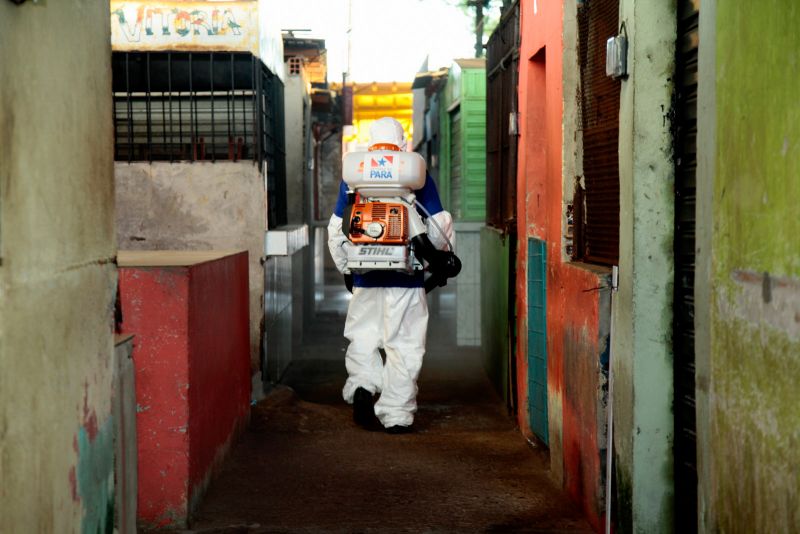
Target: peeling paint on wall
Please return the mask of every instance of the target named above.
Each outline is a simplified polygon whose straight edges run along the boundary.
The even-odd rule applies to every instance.
[[[600,468],[604,462],[605,443],[599,440],[606,424],[601,418],[605,411],[605,382],[599,358],[593,357],[600,355],[596,337],[591,336],[586,325],[577,329],[568,325],[563,335],[565,367],[565,393],[564,424],[570,428],[564,435],[564,460],[568,468],[565,473],[565,486],[573,497],[591,510],[591,516],[598,518],[603,514],[604,471]],[[601,425],[598,429],[598,421]]]
[[[800,342],[800,279],[786,276],[771,276],[769,272],[759,273],[747,270],[734,270],[731,275],[735,285],[731,288],[721,291],[718,301],[718,314],[731,317],[757,328],[761,327],[786,336],[790,342]]]
[[[113,418],[108,418],[98,429],[95,416],[93,412],[87,424],[80,428],[76,436],[78,452],[78,462],[74,477],[77,482],[77,495],[80,499],[83,511],[81,529],[84,534],[111,533],[114,529],[114,431]]]
[[[573,66],[576,61],[565,56],[564,47],[576,54],[575,45],[564,43],[562,34],[566,18],[572,17],[572,35],[574,39],[575,13],[564,14],[565,5],[554,2],[538,5],[536,17],[529,16],[533,11],[532,1],[522,1],[522,34],[519,88],[520,131],[517,185],[518,239],[516,306],[518,313],[518,376],[526,377],[529,372],[526,358],[528,327],[526,284],[528,260],[526,243],[530,237],[545,240],[547,249],[547,376],[550,456],[553,478],[562,483],[596,529],[600,529],[604,478],[606,374],[602,361],[608,350],[609,298],[601,288],[607,286],[610,269],[571,262],[563,253],[567,203],[572,192],[564,193],[564,182],[572,183],[577,163],[577,152],[568,118],[576,116],[575,96],[564,93],[566,82],[577,91],[576,78],[565,82],[564,61]],[[530,432],[524,421],[519,421],[523,432]],[[520,399],[526,391],[520,388]]]

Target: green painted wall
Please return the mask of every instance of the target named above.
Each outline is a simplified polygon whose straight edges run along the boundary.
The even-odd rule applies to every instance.
[[[672,413],[673,387],[672,331],[674,166],[669,113],[672,104],[676,30],[675,2],[647,2],[620,0],[620,21],[625,23],[629,41],[628,62],[629,76],[621,86],[619,150],[620,200],[619,291],[613,296],[612,317],[614,328],[612,350],[615,465],[617,485],[617,531],[655,533],[672,531],[673,460],[672,439],[674,422]]]
[[[450,81],[448,77],[448,81],[440,92],[439,111],[439,173],[437,179],[437,183],[443,205],[446,210],[451,211],[452,207],[451,196],[451,182],[450,178],[451,166],[451,138],[449,114],[446,110],[453,101],[449,95],[452,90]]]
[[[509,248],[515,244],[507,237],[503,237],[497,230],[490,227],[483,227],[480,234],[481,260],[481,344],[485,368],[497,391],[508,401],[509,367],[508,369],[509,347],[508,329],[509,291]]]
[[[459,214],[459,219],[467,221],[483,221],[485,217],[486,159],[486,81],[485,69],[464,69],[462,77],[462,92],[461,105],[463,125],[463,167],[465,171],[465,178],[462,190],[462,202],[463,212]]]
[[[713,181],[710,279],[702,282],[710,284],[710,352],[707,432],[708,479],[702,480],[705,528],[709,531],[740,532],[789,532],[800,526],[800,472],[798,380],[800,372],[800,220],[797,203],[800,198],[800,99],[797,94],[800,72],[800,4],[791,0],[771,0],[763,2],[716,2],[716,71],[703,74],[710,84],[716,79],[716,144]]]
[[[442,91],[442,104],[440,108],[440,122],[441,128],[439,185],[446,209],[453,210],[454,205],[459,206],[452,214],[457,221],[483,221],[485,217],[486,143],[486,97],[485,68],[462,68],[458,63],[454,63],[450,70],[447,83]],[[451,119],[452,111],[447,111],[455,105],[460,107],[462,125],[461,154],[462,183],[458,191],[454,193],[451,177]],[[457,193],[459,197],[457,203],[452,196]]]
[[[5,0],[0,5],[0,284],[0,532],[106,532],[111,518],[113,485],[113,428],[111,413],[114,296],[116,283],[114,224],[113,133],[111,113],[111,91],[109,3],[101,1],[65,2],[51,0],[17,6]]]

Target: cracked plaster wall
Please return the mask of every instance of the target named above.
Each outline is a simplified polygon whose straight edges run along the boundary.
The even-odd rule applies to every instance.
[[[0,532],[106,532],[113,517],[113,426],[111,414],[114,295],[116,283],[113,186],[109,7],[107,2],[47,2],[41,4],[0,2],[0,276],[0,507]]]

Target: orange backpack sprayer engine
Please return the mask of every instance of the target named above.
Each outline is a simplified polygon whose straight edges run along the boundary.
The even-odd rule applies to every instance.
[[[460,272],[461,264],[450,242],[421,204],[416,203],[414,191],[423,187],[426,179],[426,167],[423,158],[417,153],[400,151],[392,145],[377,144],[368,152],[354,152],[346,154],[343,159],[343,176],[348,188],[348,202],[343,219],[343,231],[354,246],[348,248],[346,269],[355,274],[378,270],[395,270],[410,274],[423,270],[425,262],[430,275],[425,282],[426,291],[445,285],[448,278],[454,277]],[[429,239],[426,225],[417,207],[425,214],[449,244],[449,251],[438,250]]]

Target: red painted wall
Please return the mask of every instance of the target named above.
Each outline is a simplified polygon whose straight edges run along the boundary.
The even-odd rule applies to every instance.
[[[119,272],[120,294],[123,312],[123,332],[135,334],[133,356],[136,374],[138,473],[138,517],[149,524],[162,526],[187,515],[189,466],[189,437],[188,428],[189,406],[185,398],[189,385],[188,276],[184,269],[137,269],[121,268]]]
[[[562,134],[563,108],[562,60],[563,54],[563,2],[521,0],[521,39],[519,85],[520,134],[517,192],[518,228],[516,294],[518,344],[517,349],[519,425],[530,436],[527,382],[527,239],[533,237],[547,242],[547,330],[548,384],[551,469],[563,475],[564,486],[575,500],[580,503],[594,528],[601,529],[602,496],[601,451],[598,447],[598,399],[602,397],[602,382],[599,364],[601,352],[599,329],[599,292],[591,290],[601,285],[602,271],[573,264],[562,258],[563,215]],[[567,183],[572,183],[575,177],[568,177]]]
[[[190,421],[190,486],[193,498],[197,493],[198,485],[204,484],[215,461],[226,448],[230,439],[239,429],[235,427],[244,422],[249,411],[250,389],[248,270],[247,254],[239,254],[230,261],[219,261],[200,264],[190,271],[190,287],[189,322],[192,335],[190,339]]]
[[[245,252],[204,263],[180,267],[123,267],[119,270],[124,332],[135,334],[133,355],[136,371],[138,454],[138,519],[148,526],[183,526],[211,473],[214,461],[223,455],[235,433],[245,420],[248,412],[250,390],[249,359],[248,266]]]

